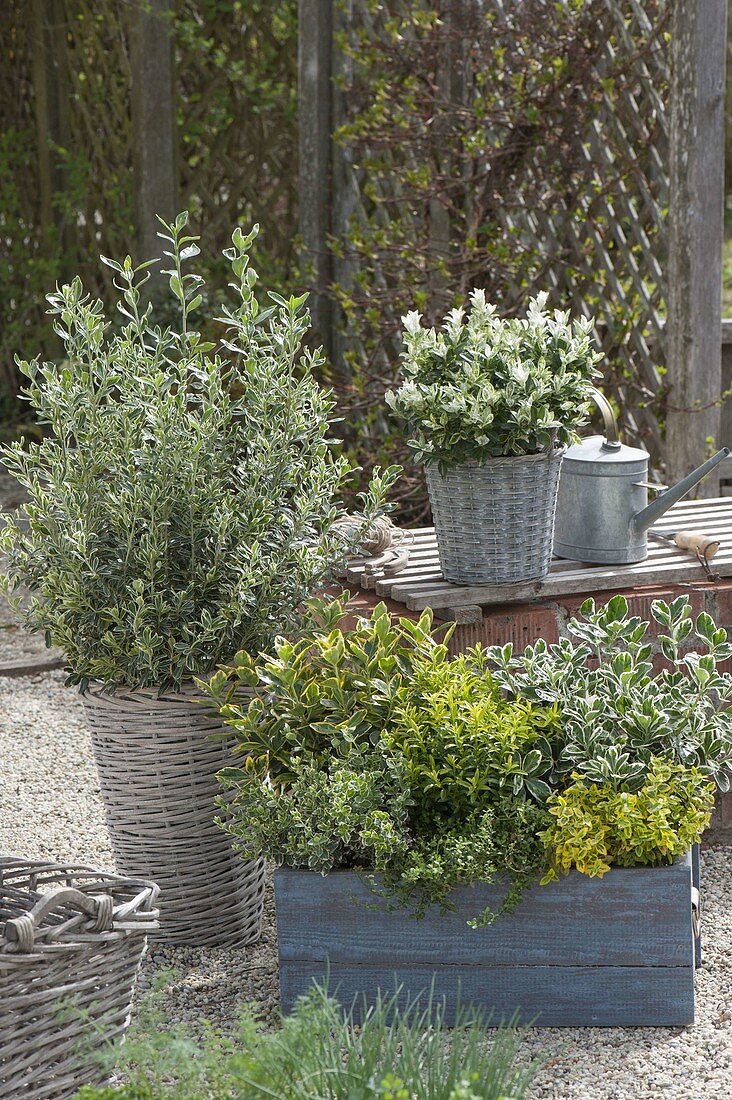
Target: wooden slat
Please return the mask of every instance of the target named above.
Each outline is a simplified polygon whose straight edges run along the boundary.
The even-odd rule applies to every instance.
[[[35,675],[63,668],[66,660],[62,657],[28,657],[21,660],[0,662],[0,678],[9,677],[21,677]]]
[[[591,586],[599,570],[635,570],[642,574],[663,567],[677,568],[683,566],[699,574],[697,579],[703,579],[704,575],[696,559],[686,552],[680,550],[669,544],[658,543],[653,549],[646,561],[637,565],[607,566],[590,565],[567,561],[553,562],[549,576],[544,583],[549,583],[549,578],[556,590],[565,580],[572,585],[578,580]],[[433,590],[436,585],[443,586],[447,584],[438,570],[409,573],[405,570],[393,577],[369,579],[363,586],[395,599],[427,589]],[[728,564],[732,550],[732,546],[721,550],[713,560],[712,567],[716,572],[718,563],[721,567],[719,571],[721,575],[728,575],[723,567]],[[505,585],[491,589],[486,586],[471,586],[471,591],[479,589],[504,595],[508,589],[518,587]],[[449,591],[454,598],[460,596],[465,586],[449,585]],[[525,582],[532,585],[540,582]]]
[[[378,990],[389,996],[399,987],[398,1002],[404,1007],[433,987],[435,1001],[445,1001],[444,1021],[449,1027],[454,1021],[458,1005],[474,1007],[490,1018],[494,1026],[517,1015],[519,1024],[549,1027],[634,1027],[681,1027],[694,1022],[694,997],[693,970],[689,967],[611,967],[601,966],[571,967],[508,966],[498,967],[424,965],[420,967],[395,966],[390,968],[323,961],[286,960],[279,963],[282,1012],[291,1012],[297,999],[308,991],[316,981],[336,991],[342,1004],[353,1005],[355,1017],[363,1012],[364,1001],[373,1006]]]
[[[726,496],[703,501],[697,500],[682,500],[672,506],[668,513],[656,522],[655,526],[668,525],[680,516],[685,516],[685,522],[689,522],[689,517],[694,516],[701,519],[710,516],[727,515],[732,525],[732,500]]]
[[[408,909],[390,909],[381,904],[369,885],[352,871],[334,871],[321,878],[306,870],[281,869],[275,873],[276,899],[281,914],[279,959],[321,959],[326,950],[332,962],[428,965],[438,959],[441,964],[582,966],[600,963],[609,966],[678,966],[691,964],[691,857],[668,866],[641,868],[617,868],[604,880],[573,872],[554,883],[530,887],[510,915],[475,931],[466,922],[487,907],[498,908],[506,892],[506,882],[456,888],[451,897],[456,911],[444,913],[432,906],[415,929],[414,917]],[[360,924],[355,938],[353,920]]]
[[[328,356],[332,358],[334,337],[332,304],[327,290],[333,279],[332,253],[328,247],[328,235],[331,230],[331,183],[333,172],[333,20],[333,0],[298,0],[298,101],[299,167],[299,218],[302,243],[301,263],[303,270],[308,272],[313,293],[309,305],[316,338],[324,344]]]
[[[454,604],[477,603],[483,606],[500,603],[553,598],[567,594],[594,593],[628,587],[632,585],[677,584],[703,581],[705,576],[698,563],[691,559],[688,565],[669,564],[651,568],[644,562],[645,568],[634,573],[631,566],[617,566],[599,567],[591,573],[573,575],[549,576],[542,581],[491,588],[453,586],[450,592],[445,592],[444,587],[406,597],[404,601],[409,610],[421,610],[427,607],[437,608]],[[715,570],[722,576],[732,576],[732,554],[723,559],[721,553],[714,561]]]
[[[665,381],[670,388],[666,412],[667,469],[672,480],[684,476],[704,460],[708,439],[718,440],[720,435],[721,345],[718,335],[721,323],[722,242],[724,234],[724,196],[725,79],[728,0],[674,0],[670,41],[672,73],[669,156],[670,194],[668,222],[667,372]],[[698,493],[707,498],[719,491],[719,467],[701,485]]]

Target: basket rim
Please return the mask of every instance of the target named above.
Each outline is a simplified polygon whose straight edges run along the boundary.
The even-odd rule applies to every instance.
[[[551,451],[543,451],[536,453],[515,455],[495,456],[486,459],[480,462],[474,459],[468,460],[449,466],[446,473],[468,469],[479,469],[499,465],[514,465],[549,462],[563,458],[567,450],[567,446],[559,445]],[[439,472],[439,460],[422,463],[425,469],[436,472],[442,477],[447,476]]]
[[[113,700],[122,696],[133,696],[137,695],[157,701],[173,700],[178,701],[188,700],[193,701],[200,700],[205,701],[205,695],[195,682],[195,678],[202,679],[204,677],[192,677],[182,682],[180,689],[167,688],[161,691],[159,687],[154,686],[134,687],[126,683],[109,684],[101,680],[89,680],[84,689],[79,692],[83,700],[87,697]]]
[[[129,887],[131,891],[146,887],[157,887],[153,881],[146,879],[123,875],[116,872],[102,870],[86,864],[42,859],[29,858],[8,853],[0,853],[0,873],[6,870],[21,870],[25,868],[38,873],[48,871],[73,875],[80,874],[94,876],[97,884],[101,889],[107,883],[116,887]]]
[[[90,944],[122,939],[131,934],[145,934],[157,926],[159,919],[157,901],[160,891],[154,881],[104,871],[85,865],[33,859],[10,855],[0,854],[0,877],[6,872],[20,876],[19,880],[0,884],[0,901],[9,914],[0,925],[0,969],[8,965],[18,965],[47,955],[79,950]],[[75,889],[95,897],[108,896],[113,902],[111,927],[96,932],[88,928],[88,919],[81,913],[75,913],[62,903],[56,919],[49,923],[44,920],[38,927],[38,937],[30,950],[16,951],[5,935],[5,922],[27,914],[40,899],[50,892],[36,887],[60,885],[59,879],[82,879],[74,884]],[[59,935],[46,938],[54,926],[59,928]],[[37,875],[41,881],[31,888],[30,880]],[[50,876],[51,882],[44,881],[44,875]]]

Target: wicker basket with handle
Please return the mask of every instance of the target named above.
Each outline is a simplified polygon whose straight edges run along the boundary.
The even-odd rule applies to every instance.
[[[85,867],[0,856],[0,1099],[5,1100],[68,1100],[85,1084],[102,1083],[106,1073],[100,1054],[122,1036],[129,1020],[133,993],[147,934],[157,929],[157,886],[149,882],[129,880]]]
[[[554,520],[563,448],[549,453],[490,459],[483,464],[467,463],[449,469],[442,475],[436,465],[427,465],[425,469],[442,573],[447,581],[463,584],[507,584],[542,578],[548,573],[552,555]]]

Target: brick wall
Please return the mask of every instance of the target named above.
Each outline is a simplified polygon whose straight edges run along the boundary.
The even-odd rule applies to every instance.
[[[484,608],[480,622],[457,625],[450,644],[451,652],[458,653],[477,643],[487,645],[512,643],[519,649],[542,638],[551,643],[568,636],[566,625],[588,596],[584,595],[563,597],[547,603],[528,603],[497,605]],[[652,601],[659,599],[669,602],[681,594],[689,597],[694,616],[705,610],[720,624],[732,632],[732,580],[726,579],[715,582],[706,581],[682,586],[650,586],[616,590],[628,599],[629,613],[651,621],[651,633],[657,635],[663,631],[653,622],[650,610]],[[718,797],[717,807],[707,838],[708,843],[732,843],[732,792]],[[370,592],[358,591],[353,593],[355,606],[366,613],[381,599]],[[410,612],[394,601],[384,600],[392,613],[417,618],[419,613]],[[616,592],[608,592],[595,595],[598,605],[608,601]],[[721,666],[723,671],[732,672],[732,659]],[[663,667],[664,659],[657,650],[656,667]]]

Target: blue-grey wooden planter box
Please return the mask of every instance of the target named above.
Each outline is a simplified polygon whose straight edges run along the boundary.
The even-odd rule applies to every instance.
[[[398,986],[405,1002],[433,985],[435,996],[445,1000],[448,1023],[458,1003],[479,1007],[497,1021],[517,1013],[523,1022],[547,1026],[679,1026],[694,1022],[695,945],[692,918],[692,853],[668,867],[614,869],[600,880],[573,872],[557,883],[528,889],[516,909],[486,928],[472,929],[465,922],[488,905],[496,906],[502,893],[499,887],[479,884],[455,891],[456,912],[444,914],[434,907],[419,921],[403,909],[389,911],[354,872],[339,871],[323,876],[307,871],[280,869],[275,874],[282,1010],[286,1013],[314,981],[325,982],[344,1004],[373,1003],[378,989],[392,994]]]

